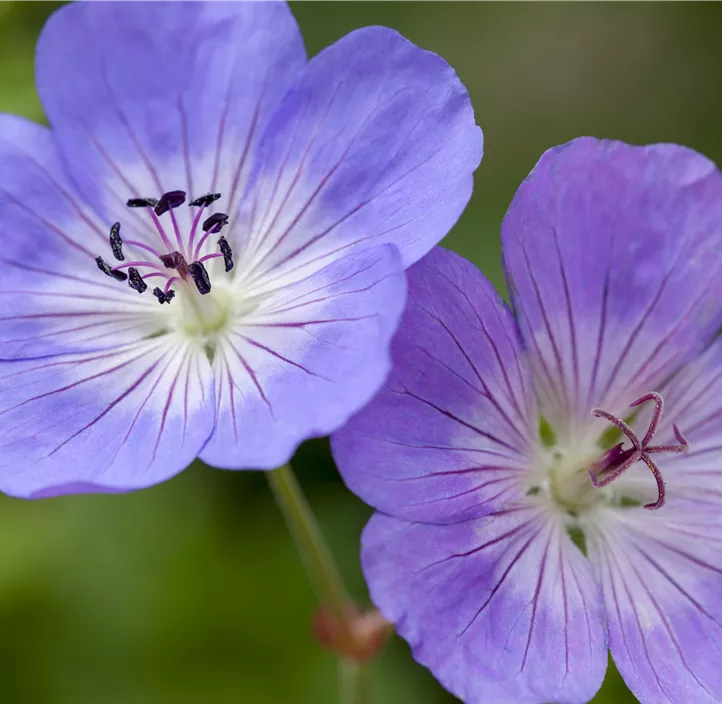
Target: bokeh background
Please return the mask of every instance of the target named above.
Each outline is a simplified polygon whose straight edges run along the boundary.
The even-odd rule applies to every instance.
[[[85,496],[30,502],[0,499],[0,700],[9,704],[330,704],[335,701],[336,676],[334,659],[316,646],[307,629],[315,599],[261,473],[221,472],[196,464],[165,485],[127,496]],[[580,135],[618,138],[634,143],[669,141],[690,145],[722,165],[722,40],[722,5],[715,3],[480,3],[305,2],[292,4],[311,55],[354,28],[375,23],[394,27],[416,43],[447,58],[469,89],[487,144],[471,204],[444,244],[473,260],[503,290],[498,230],[516,188],[545,149]],[[367,599],[358,563],[358,539],[370,511],[346,491],[336,474],[325,441],[314,441],[299,449],[294,465],[357,599]],[[33,46],[44,21],[59,3],[0,1],[0,110],[44,120],[33,84]],[[372,668],[375,704],[449,704],[454,701],[410,655],[405,644],[396,638]],[[612,668],[596,704],[635,702]]]

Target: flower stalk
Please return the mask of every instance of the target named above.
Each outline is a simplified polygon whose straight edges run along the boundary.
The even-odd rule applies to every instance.
[[[284,517],[314,586],[323,609],[327,609],[333,621],[337,647],[333,649],[339,657],[340,677],[340,693],[339,700],[341,704],[365,704],[368,700],[366,695],[367,686],[361,664],[346,657],[342,653],[354,653],[358,647],[354,633],[353,616],[345,585],[314,515],[289,464],[267,473],[267,477],[277,503]]]
[[[340,701],[344,704],[370,704],[371,700],[370,687],[370,680],[368,668],[356,662],[341,659],[340,663],[339,672],[339,694]]]

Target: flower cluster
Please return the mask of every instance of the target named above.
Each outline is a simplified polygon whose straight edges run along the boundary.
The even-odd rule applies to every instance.
[[[0,114],[0,302],[0,491],[28,498],[97,491],[123,492],[166,480],[198,457],[216,467],[270,469],[285,463],[305,438],[331,434],[334,457],[349,487],[378,511],[363,533],[363,562],[373,601],[443,684],[469,704],[587,702],[602,685],[609,649],[621,673],[641,702],[722,702],[722,489],[722,341],[714,339],[722,326],[722,176],[709,160],[675,144],[640,147],[585,138],[548,151],[520,188],[502,225],[503,252],[512,304],[505,303],[473,265],[435,246],[453,225],[469,199],[483,145],[466,90],[446,62],[384,27],[358,29],[307,62],[299,30],[284,3],[106,3],[69,4],[51,16],[37,47],[37,85],[51,128]],[[327,617],[316,629],[331,642],[335,625]]]
[[[688,149],[671,145],[632,147],[621,143],[580,139],[546,153],[519,190],[502,225],[503,255],[514,309],[501,300],[481,273],[462,258],[438,248],[409,270],[409,301],[393,346],[394,368],[382,391],[333,438],[334,456],[349,487],[378,510],[364,532],[361,557],[373,600],[442,683],[469,704],[589,702],[605,677],[608,648],[627,684],[641,702],[722,702],[722,678],[718,664],[722,646],[722,341],[714,341],[722,321],[722,176],[710,161]]]
[[[51,129],[8,115],[0,115],[0,226],[3,231],[0,332],[0,490],[23,498],[87,491],[125,491],[161,482],[183,469],[197,456],[218,467],[270,469],[288,461],[300,441],[336,430],[375,393],[389,370],[389,345],[405,300],[404,268],[419,259],[447,233],[470,198],[473,172],[481,159],[482,141],[466,91],[448,64],[386,28],[372,27],[353,32],[307,62],[299,30],[286,4],[226,2],[73,3],[58,10],[46,24],[37,47],[36,83]]]

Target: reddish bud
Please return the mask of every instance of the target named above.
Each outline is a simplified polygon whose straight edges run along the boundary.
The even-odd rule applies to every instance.
[[[367,662],[379,654],[393,631],[393,626],[375,609],[364,611],[354,605],[349,605],[347,611],[347,621],[351,637],[347,638],[345,630],[335,617],[333,611],[326,606],[321,606],[314,615],[312,623],[312,632],[317,641],[328,650],[338,656],[357,663]]]

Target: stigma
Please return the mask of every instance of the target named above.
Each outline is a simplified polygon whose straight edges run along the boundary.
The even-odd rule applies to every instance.
[[[121,235],[121,222],[116,222],[110,227],[109,242],[112,255],[115,260],[124,263],[111,266],[100,256],[96,257],[96,264],[103,273],[120,282],[127,282],[129,287],[142,294],[149,288],[146,279],[157,277],[165,280],[163,287],[154,287],[153,294],[161,305],[172,301],[175,296],[174,284],[184,283],[194,286],[201,296],[210,293],[212,284],[205,262],[223,257],[225,272],[230,272],[234,265],[232,250],[226,238],[221,235],[217,240],[218,252],[201,256],[202,249],[208,238],[218,234],[228,222],[230,216],[221,212],[215,212],[204,219],[203,214],[207,208],[221,198],[221,194],[213,192],[192,199],[187,205],[197,209],[187,238],[180,230],[174,211],[186,202],[186,193],[179,189],[162,194],[159,199],[148,197],[138,197],[127,200],[127,207],[145,209],[152,221],[158,236],[158,244],[125,239]],[[142,260],[126,261],[124,246],[142,250],[151,256]],[[160,218],[167,214],[171,226],[167,232]]]
[[[685,453],[689,451],[689,444],[675,423],[673,428],[678,444],[670,445],[653,445],[652,441],[660,422],[663,412],[663,397],[654,391],[642,396],[629,405],[631,409],[649,401],[654,401],[654,411],[645,435],[640,439],[631,427],[621,419],[602,409],[596,408],[591,411],[594,416],[605,419],[619,429],[631,443],[631,447],[623,450],[623,442],[619,443],[606,452],[589,471],[590,478],[594,487],[599,488],[609,485],[634,465],[641,461],[645,463],[651,472],[657,484],[658,496],[656,501],[644,505],[644,509],[655,510],[660,508],[665,504],[666,490],[664,479],[652,456],[661,453]]]

